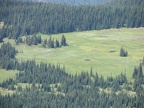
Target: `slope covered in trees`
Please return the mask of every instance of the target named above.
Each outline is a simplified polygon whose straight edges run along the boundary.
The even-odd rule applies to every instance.
[[[1,35],[0,34],[0,39],[2,42],[2,38],[7,37],[12,38],[16,38],[16,39],[21,35],[27,35],[40,32],[42,33],[49,34],[53,33],[70,32],[75,31],[92,30],[96,30],[112,28],[127,27],[143,27],[144,25],[144,7],[143,9],[144,1],[142,0],[132,0],[126,1],[128,0],[121,0],[123,1],[116,0],[119,2],[111,2],[107,4],[105,4],[94,6],[85,5],[81,6],[72,6],[56,4],[52,4],[48,3],[48,4],[43,3],[31,2],[24,2],[12,0],[1,0],[0,3],[0,21],[5,23],[2,29],[0,29]]]

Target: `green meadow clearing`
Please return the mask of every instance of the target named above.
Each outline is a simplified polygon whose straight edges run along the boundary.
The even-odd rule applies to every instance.
[[[109,76],[114,76],[118,75],[122,72],[126,73],[127,76],[130,80],[133,72],[134,66],[137,66],[140,62],[140,61],[144,56],[144,28],[123,28],[121,29],[111,29],[103,30],[95,31],[97,30],[92,31],[74,32],[70,33],[54,34],[51,35],[53,39],[61,39],[62,34],[64,34],[67,40],[68,46],[55,49],[42,48],[41,45],[33,46],[29,46],[22,44],[16,45],[14,41],[15,40],[10,40],[6,39],[4,40],[10,42],[17,48],[19,52],[16,57],[20,60],[35,59],[38,63],[42,61],[44,62],[56,64],[60,64],[62,67],[65,66],[65,68],[68,72],[73,74],[78,73],[82,71],[90,71],[90,70],[92,66],[93,72],[97,72],[99,75],[103,75],[104,77]],[[121,57],[119,56],[120,48],[122,47],[128,51],[129,56],[127,57]],[[43,39],[47,38],[48,40],[49,36],[49,35],[41,34],[41,35]],[[1,72],[0,71],[0,76],[2,76]]]
[[[8,79],[10,77],[14,77],[15,75],[18,71],[16,70],[11,70],[7,71],[9,70],[0,69],[0,83],[4,80]]]

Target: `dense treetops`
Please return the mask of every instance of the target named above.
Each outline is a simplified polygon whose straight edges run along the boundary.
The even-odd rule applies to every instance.
[[[1,45],[0,52],[0,68],[3,68],[8,70],[9,69],[14,69],[15,67],[15,56],[17,52],[18,54],[18,51],[9,43],[4,43]]]
[[[6,43],[2,44],[0,51],[0,58],[5,57],[3,56],[7,56],[9,58],[15,58],[15,56],[17,52],[17,51],[10,43],[4,44]]]
[[[122,47],[121,46],[120,52],[120,56],[123,57],[127,57],[128,56],[128,52]]]
[[[91,30],[96,30],[112,28],[127,27],[143,27],[144,25],[144,8],[143,10],[144,1],[142,0],[128,0],[130,1],[124,0],[120,1],[118,0],[105,4],[94,6],[85,5],[79,6],[72,6],[48,3],[48,4],[44,3],[30,2],[20,2],[13,0],[1,0],[0,3],[0,11],[1,9],[0,17],[0,21],[5,23],[4,24],[3,29],[0,29],[1,35],[0,34],[0,39],[1,41],[3,37],[16,38],[16,39],[21,35],[28,35],[39,32],[47,34],[57,33],[68,32],[76,31]]]

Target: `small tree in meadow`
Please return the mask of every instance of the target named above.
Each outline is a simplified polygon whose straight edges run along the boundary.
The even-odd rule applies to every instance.
[[[65,36],[63,35],[62,34],[61,42],[61,46],[66,46],[67,45]]]
[[[121,46],[120,52],[120,56],[123,57],[127,57],[128,56],[128,52],[122,47]]]

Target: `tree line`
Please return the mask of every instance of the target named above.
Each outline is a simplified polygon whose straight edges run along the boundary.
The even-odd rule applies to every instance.
[[[0,83],[0,87],[4,89],[8,89],[13,91],[15,93],[11,94],[4,95],[0,94],[0,107],[4,108],[7,107],[16,107],[14,108],[23,107],[29,107],[33,108],[38,107],[53,108],[62,108],[60,107],[71,108],[77,107],[86,108],[92,108],[96,107],[100,108],[105,107],[118,107],[116,108],[134,107],[139,108],[144,107],[143,99],[144,97],[144,90],[143,86],[144,82],[143,67],[142,63],[137,67],[134,68],[133,77],[134,82],[128,81],[125,73],[121,73],[121,74],[115,77],[109,76],[105,79],[101,76],[96,73],[94,73],[92,67],[89,72],[81,72],[81,74],[68,74],[64,67],[62,67],[58,64],[56,65],[44,63],[45,62],[36,63],[35,60],[18,61],[13,57],[9,55],[9,50],[4,50],[6,51],[1,50],[2,48],[8,44],[3,44],[0,50],[0,55],[4,53],[10,57],[13,61],[13,68],[8,69],[15,69],[19,71],[14,78],[10,78]],[[1,62],[0,66],[5,69],[7,67],[2,67],[2,65],[9,64],[7,60],[5,63]],[[19,84],[29,84],[25,87]],[[14,48],[12,45],[8,43],[13,50]],[[129,91],[133,92],[134,94],[129,93]],[[17,53],[13,53],[14,55]]]
[[[43,39],[43,41],[40,35],[36,36],[38,35],[32,35],[30,36],[25,36],[27,37],[22,39],[22,37],[17,37],[19,38],[15,40],[15,42],[17,45],[21,43],[23,43],[29,46],[34,45],[36,45],[41,44],[43,48],[59,48],[63,46],[68,46],[68,44],[65,36],[63,35],[62,34],[61,40],[60,42],[57,38],[55,41],[54,37],[53,39],[51,35],[49,38],[50,39]]]
[[[0,3],[0,21],[5,23],[2,29],[0,29],[0,40],[1,42],[4,37],[7,37],[17,39],[19,36],[24,35],[30,35],[36,33],[42,33],[47,34],[60,33],[77,31],[92,30],[98,30],[112,28],[129,27],[127,28],[139,27],[143,27],[144,25],[143,18],[144,20],[144,12],[143,8],[144,2],[143,0],[128,0],[130,1],[125,0],[121,0],[121,2],[118,1],[120,0],[115,0],[111,2],[110,3],[93,6],[87,5],[73,6],[57,4],[32,2],[24,2],[13,0],[1,0]]]

